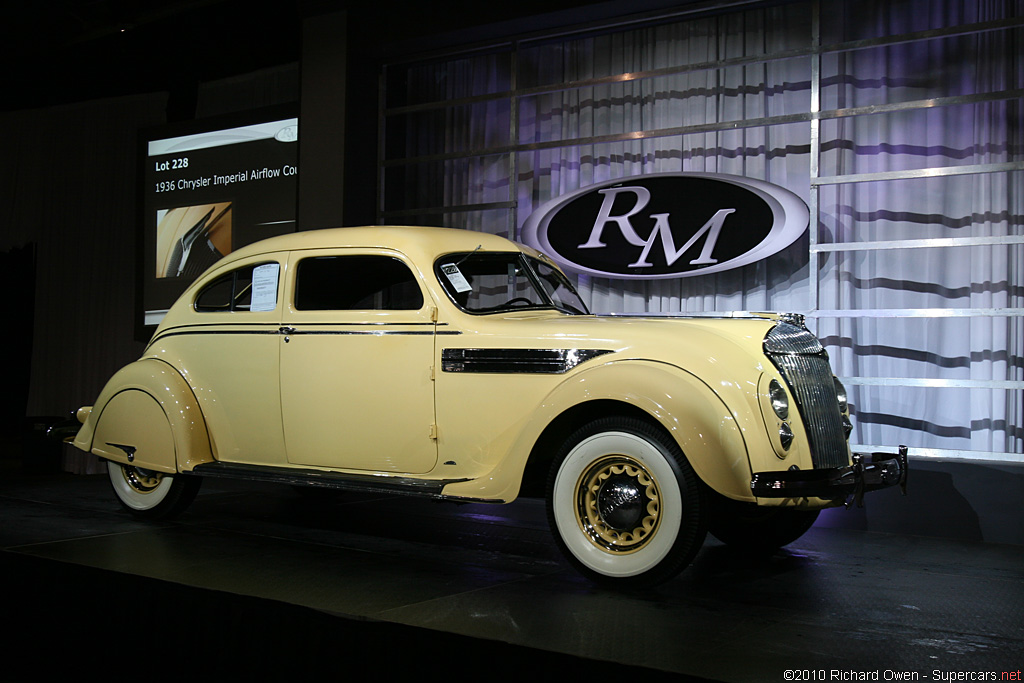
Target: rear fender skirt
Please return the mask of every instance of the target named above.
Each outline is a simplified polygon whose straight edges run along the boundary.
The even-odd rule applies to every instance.
[[[206,424],[192,390],[175,368],[163,361],[150,358],[137,361],[119,370],[105,386],[73,443],[78,448],[116,462],[128,464],[128,452],[134,449],[134,465],[170,473],[189,470],[199,464],[213,460]]]

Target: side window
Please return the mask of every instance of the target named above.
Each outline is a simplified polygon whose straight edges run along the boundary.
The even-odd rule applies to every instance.
[[[202,289],[196,298],[194,306],[197,312],[228,312],[258,310],[266,311],[274,308],[276,303],[277,275],[279,267],[277,263],[249,265],[226,274],[211,282]],[[255,286],[259,300],[257,305],[253,306],[254,274],[256,282]]]
[[[363,255],[359,256],[330,256],[306,258],[299,262],[297,271],[295,308],[299,310],[419,310],[424,304],[422,292],[411,270],[400,260],[385,256]]]

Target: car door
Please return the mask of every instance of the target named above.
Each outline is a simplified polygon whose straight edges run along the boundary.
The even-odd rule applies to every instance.
[[[339,249],[293,252],[290,261],[291,294],[283,315],[280,358],[282,415],[289,463],[297,465],[397,473],[427,473],[437,461],[432,370],[434,347],[434,306],[414,270],[396,252]]]
[[[279,282],[281,263],[272,256],[261,255],[236,262],[227,269],[210,277],[198,290],[185,323],[164,330],[152,342],[148,353],[165,361],[178,370],[191,387],[203,413],[216,459],[225,462],[268,465],[286,464],[282,427],[280,422],[279,353],[279,330],[282,311]]]

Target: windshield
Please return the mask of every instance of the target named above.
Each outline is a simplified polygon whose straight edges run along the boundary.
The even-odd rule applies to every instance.
[[[474,313],[485,313],[536,308],[553,308],[571,314],[586,314],[588,310],[571,284],[559,270],[537,259],[518,252],[500,253],[483,253],[471,252],[447,255],[438,260],[436,265],[437,277],[451,299],[464,310]]]

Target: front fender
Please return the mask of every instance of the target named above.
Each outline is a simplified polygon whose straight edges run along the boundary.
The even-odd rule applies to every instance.
[[[546,428],[567,411],[593,401],[617,401],[641,409],[660,424],[675,439],[700,478],[719,493],[738,500],[755,501],[749,488],[752,472],[742,429],[731,410],[710,387],[695,376],[673,365],[645,360],[626,360],[610,362],[575,373],[553,389],[526,423],[509,454],[488,476],[446,487],[445,495],[511,500],[518,495],[519,487],[530,453]]]
[[[136,361],[121,369],[108,381],[73,442],[75,447],[109,460],[169,473],[191,470],[196,465],[213,460],[206,424],[192,390],[177,371],[164,361],[149,358]]]

